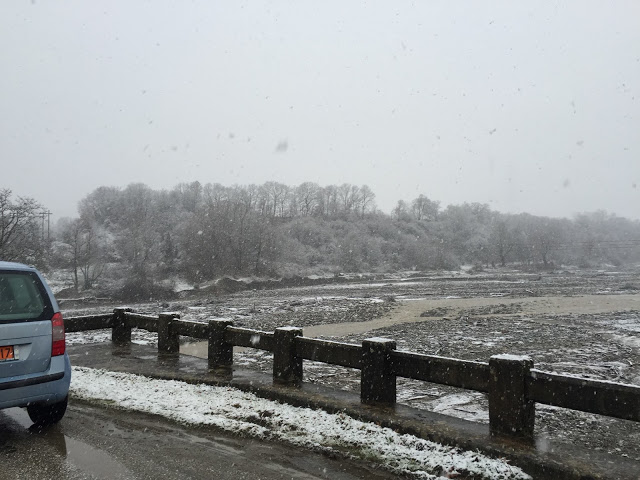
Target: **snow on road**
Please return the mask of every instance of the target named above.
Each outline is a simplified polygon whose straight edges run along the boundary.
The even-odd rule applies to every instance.
[[[229,387],[218,387],[206,385],[193,385],[182,382],[157,380],[137,375],[73,366],[71,393],[73,397],[103,404],[112,407],[146,412],[163,416],[185,424],[211,425],[234,433],[287,442],[294,445],[320,451],[336,453],[377,463],[398,474],[408,474],[421,479],[451,478],[459,474],[490,479],[531,479],[526,473],[502,460],[493,459],[476,452],[466,451],[432,442],[410,435],[401,435],[390,429],[356,420],[344,414],[332,414],[319,410],[295,407],[266,399]]]

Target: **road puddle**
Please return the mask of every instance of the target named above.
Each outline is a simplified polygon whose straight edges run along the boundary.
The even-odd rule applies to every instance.
[[[133,473],[121,463],[114,459],[107,453],[73,438],[65,437],[67,453],[67,462],[74,467],[74,470],[79,470],[88,474],[93,478],[100,479],[125,479],[134,478]]]
[[[184,343],[180,345],[180,354],[192,356],[205,359],[208,358],[208,341],[198,341],[192,342]],[[234,354],[241,353],[251,349],[243,347],[233,347]]]

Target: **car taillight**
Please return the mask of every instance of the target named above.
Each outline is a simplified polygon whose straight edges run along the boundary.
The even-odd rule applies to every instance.
[[[52,351],[51,356],[56,356],[63,355],[66,349],[65,336],[64,324],[62,315],[59,312],[54,314],[52,318]]]

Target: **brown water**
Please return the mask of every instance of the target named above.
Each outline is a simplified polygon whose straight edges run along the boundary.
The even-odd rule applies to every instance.
[[[442,308],[450,309],[447,316],[455,317],[460,315],[460,311],[481,307],[520,304],[518,315],[545,323],[550,321],[557,322],[561,320],[543,318],[547,314],[559,315],[568,314],[594,314],[630,310],[640,310],[640,295],[602,295],[564,296],[520,298],[493,297],[489,298],[447,298],[400,301],[398,307],[382,317],[363,322],[350,322],[318,325],[303,328],[303,336],[311,338],[338,338],[355,334],[360,334],[395,325],[429,321],[430,317],[420,317],[424,311]],[[207,341],[199,341],[181,345],[180,353],[207,359]],[[486,315],[477,315],[478,317],[512,315],[512,314],[492,314]],[[246,351],[241,347],[234,347],[234,354]]]

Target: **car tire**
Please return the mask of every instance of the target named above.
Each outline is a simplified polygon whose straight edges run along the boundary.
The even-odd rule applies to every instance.
[[[33,404],[27,406],[27,412],[31,420],[38,425],[51,425],[60,421],[63,417],[66,411],[68,400],[68,396],[61,401],[51,404]]]

